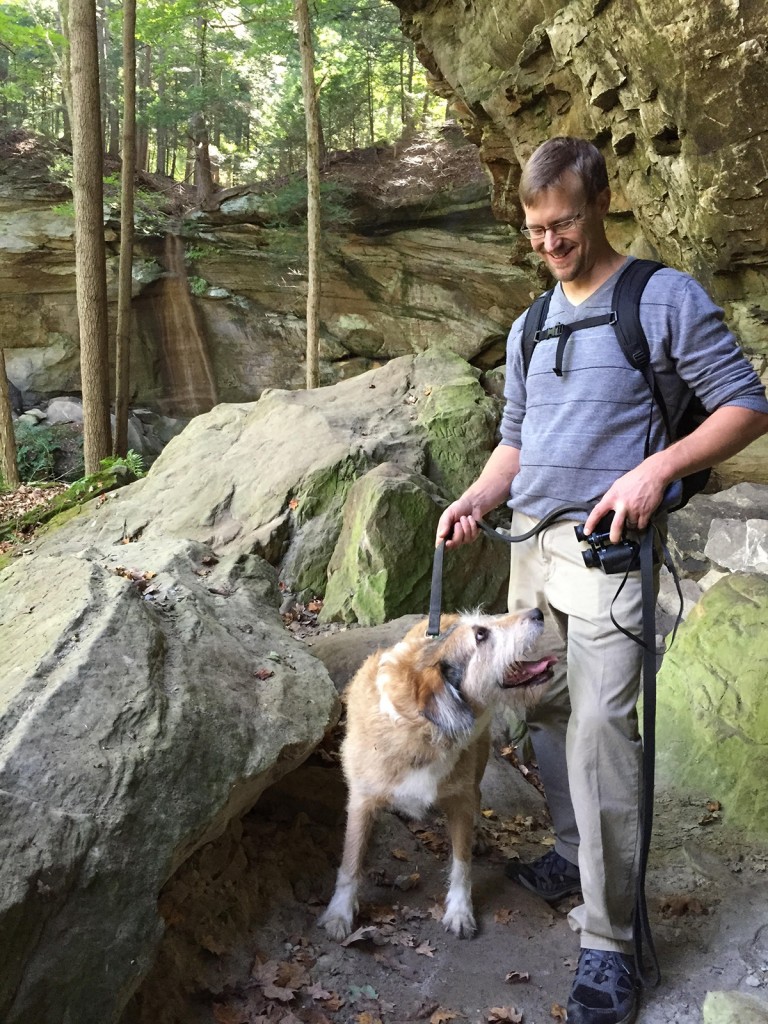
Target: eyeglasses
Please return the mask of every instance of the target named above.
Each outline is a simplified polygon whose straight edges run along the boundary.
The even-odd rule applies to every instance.
[[[520,229],[522,234],[529,240],[539,240],[543,239],[548,231],[557,236],[565,235],[575,227],[578,222],[585,216],[586,206],[582,210],[570,217],[559,221],[549,226],[543,226],[523,227]]]

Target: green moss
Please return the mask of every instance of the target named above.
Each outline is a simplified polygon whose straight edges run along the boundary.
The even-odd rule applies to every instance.
[[[297,498],[296,518],[298,527],[303,526],[307,521],[325,513],[342,509],[350,488],[356,480],[370,468],[370,460],[360,451],[351,454],[344,460],[332,466],[324,467],[307,478],[302,486],[301,493]]]
[[[427,433],[428,476],[450,497],[458,496],[478,475],[495,443],[498,415],[497,404],[484,391],[478,379],[480,373],[456,356],[455,379],[434,389],[420,405],[418,423]]]
[[[665,657],[658,681],[657,747],[661,766],[673,784],[722,801],[729,821],[768,837],[768,792],[764,784],[768,773],[768,704],[765,700],[765,680],[768,675],[768,636],[764,628],[768,615],[768,578],[751,575],[728,576],[706,593],[681,629],[673,648]]]
[[[409,612],[419,611],[428,606],[430,573],[434,533],[439,515],[439,508],[426,480],[415,474],[403,472],[388,463],[377,467],[358,482],[351,491],[345,510],[344,523],[334,555],[329,565],[329,577],[322,616],[324,620],[357,621],[367,625],[376,624]]]

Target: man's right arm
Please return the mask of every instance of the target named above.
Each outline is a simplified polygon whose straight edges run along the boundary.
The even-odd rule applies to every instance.
[[[507,444],[500,444],[492,453],[479,477],[466,491],[443,512],[437,527],[436,546],[445,538],[447,549],[476,540],[479,531],[476,520],[509,498],[511,482],[519,470],[520,450]]]

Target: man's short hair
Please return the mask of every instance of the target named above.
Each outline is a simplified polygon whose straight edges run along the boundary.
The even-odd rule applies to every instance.
[[[608,187],[608,176],[604,157],[593,144],[583,139],[571,137],[554,137],[537,148],[526,164],[520,180],[519,197],[524,206],[532,206],[541,192],[559,185],[567,171],[575,174],[582,183],[587,203],[593,203],[602,191]]]

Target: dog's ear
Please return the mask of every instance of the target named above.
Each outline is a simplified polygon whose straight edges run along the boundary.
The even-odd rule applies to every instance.
[[[459,690],[464,676],[463,668],[447,661],[442,661],[432,669],[436,676],[431,694],[424,707],[423,715],[442,732],[453,738],[464,737],[470,733],[475,723],[475,716]]]

